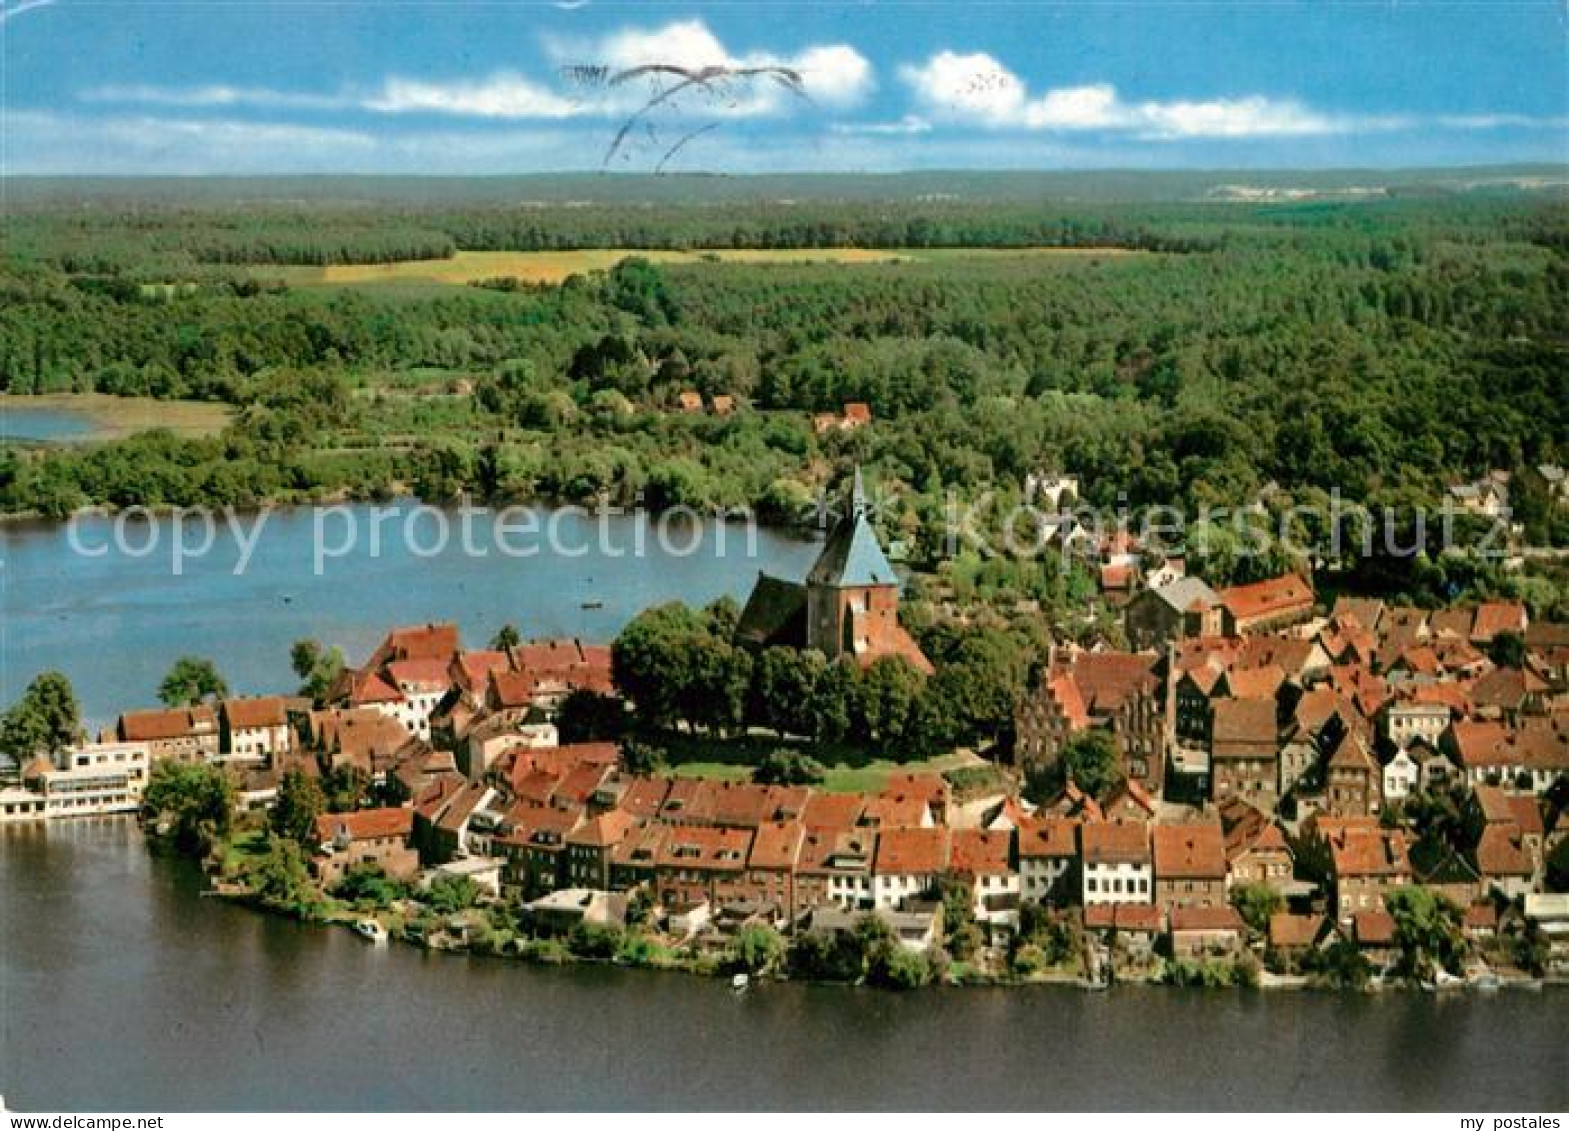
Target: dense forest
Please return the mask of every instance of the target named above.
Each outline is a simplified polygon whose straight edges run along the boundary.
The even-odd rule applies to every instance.
[[[755,507],[776,520],[797,514],[858,461],[897,502],[883,520],[921,552],[934,553],[947,495],[1016,497],[1025,474],[1040,468],[1074,471],[1094,505],[1315,504],[1329,495],[1408,510],[1438,500],[1447,485],[1497,467],[1516,474],[1518,507],[1534,542],[1565,542],[1565,523],[1533,478],[1535,465],[1569,459],[1569,205],[1551,195],[1467,195],[1348,202],[1051,204],[957,199],[846,199],[801,206],[721,201],[698,206],[602,203],[568,207],[458,204],[228,208],[181,206],[19,209],[7,219],[0,285],[0,389],[15,393],[74,391],[223,401],[236,407],[232,425],[212,439],[153,433],[90,448],[0,451],[0,510],[62,515],[83,504],[241,504],[412,491],[430,499],[479,496]],[[278,265],[443,257],[458,251],[609,247],[1112,247],[1125,255],[956,254],[888,264],[653,264],[637,260],[557,286],[297,286]],[[872,406],[872,427],[817,435],[810,418],[858,399]],[[743,409],[729,416],[675,412],[677,393],[735,396]]]

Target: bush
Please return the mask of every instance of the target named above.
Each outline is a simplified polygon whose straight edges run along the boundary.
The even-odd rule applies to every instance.
[[[1016,976],[1027,978],[1040,974],[1048,965],[1046,954],[1040,946],[1033,944],[1026,944],[1017,948],[1012,957],[1012,970]]]
[[[582,958],[605,961],[613,958],[620,949],[624,940],[624,933],[622,929],[613,925],[580,921],[571,931],[567,940],[567,946],[571,953]]]
[[[880,945],[873,954],[868,970],[867,979],[869,983],[885,988],[901,991],[915,989],[925,985],[931,980],[932,973],[930,963],[925,955],[895,942],[886,942]]]

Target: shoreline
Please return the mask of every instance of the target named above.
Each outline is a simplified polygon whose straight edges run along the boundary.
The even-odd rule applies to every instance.
[[[964,976],[938,976],[918,986],[898,987],[884,985],[865,976],[853,981],[793,977],[777,970],[754,973],[736,970],[718,953],[672,961],[630,958],[619,953],[606,959],[572,952],[564,935],[546,938],[515,935],[494,949],[474,946],[465,940],[450,941],[451,935],[411,934],[403,917],[386,909],[362,912],[334,910],[323,916],[295,914],[266,902],[241,882],[220,879],[221,859],[215,854],[199,862],[203,875],[202,897],[221,899],[250,911],[315,927],[346,930],[361,937],[369,946],[400,945],[422,952],[484,957],[537,966],[606,966],[721,980],[745,972],[749,984],[769,982],[819,986],[862,987],[894,993],[914,993],[935,988],[997,988],[1039,986],[1075,988],[1089,993],[1106,992],[1125,986],[1208,992],[1351,993],[1374,997],[1389,993],[1430,993],[1451,998],[1458,992],[1486,996],[1505,990],[1538,992],[1569,987],[1569,978],[1509,976],[1488,968],[1498,984],[1485,989],[1468,978],[1439,989],[1411,980],[1375,977],[1362,987],[1340,986],[1303,974],[1274,974],[1258,964],[1251,981],[1236,977],[1227,985],[1197,985],[1171,981],[1166,975],[1173,960],[1161,956],[1144,974],[1118,974],[1107,982],[1096,982],[1083,972],[1070,973],[1060,968],[1029,976],[982,972],[964,963]],[[667,942],[668,936],[653,932],[638,937],[650,946],[668,951],[683,944]],[[358,923],[373,920],[386,932],[383,938],[373,941],[359,932]],[[1208,959],[1195,962],[1198,966],[1241,970],[1241,960]],[[142,830],[146,849],[155,856],[173,849],[154,848],[158,838]],[[1259,958],[1249,947],[1241,957]],[[795,933],[780,932],[787,944]]]

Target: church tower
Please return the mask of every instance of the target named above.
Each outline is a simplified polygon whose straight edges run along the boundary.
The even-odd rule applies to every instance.
[[[931,667],[898,622],[899,583],[870,522],[860,467],[855,468],[849,513],[838,522],[806,579],[806,647],[821,651],[831,660],[848,654],[865,666],[880,655],[901,654],[923,671]]]

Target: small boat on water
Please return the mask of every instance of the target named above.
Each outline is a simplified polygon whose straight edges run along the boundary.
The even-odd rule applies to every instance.
[[[1459,988],[1465,985],[1465,980],[1439,967],[1435,972],[1434,978],[1430,981],[1425,981],[1421,983],[1423,989],[1429,992],[1439,992]]]
[[[580,608],[584,610],[596,610],[604,608],[604,601],[595,599],[597,600],[589,600],[581,602]]]
[[[1468,979],[1468,985],[1473,989],[1484,992],[1495,992],[1501,988],[1502,981],[1493,971],[1480,971]]]
[[[352,925],[355,932],[367,940],[377,944],[385,944],[388,939],[388,933],[381,923],[373,919],[362,919],[357,921]]]
[[[732,989],[738,993],[744,992],[749,988],[750,982],[749,976],[745,973],[737,973],[732,978],[731,983]]]

